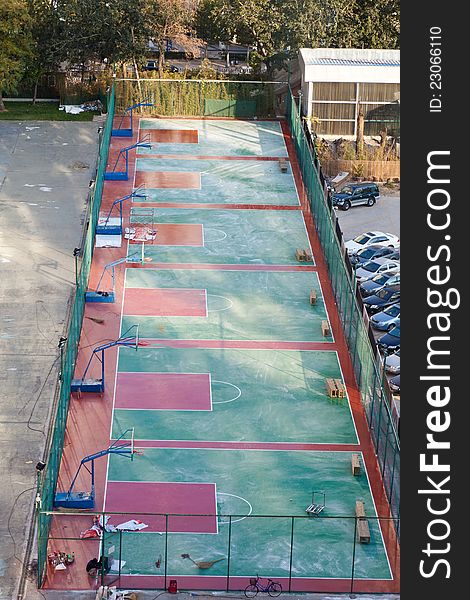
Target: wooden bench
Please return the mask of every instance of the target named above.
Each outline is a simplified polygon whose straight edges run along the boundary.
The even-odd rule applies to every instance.
[[[330,336],[331,334],[328,321],[326,320],[322,320],[321,327],[322,331],[322,335],[325,337]]]
[[[341,380],[337,379],[334,379],[335,384],[337,388],[337,394],[338,398],[345,398],[346,396],[346,391],[344,385]]]
[[[279,161],[279,165],[281,172],[286,173],[288,172],[288,168],[287,159],[283,158],[280,158]]]
[[[296,252],[296,259],[299,261],[308,262],[312,262],[312,256],[310,252],[308,250],[304,249],[297,249]]]
[[[316,290],[312,289],[311,288],[310,295],[310,304],[312,305],[316,304],[317,299],[317,295]]]
[[[356,501],[356,506],[355,510],[357,519],[357,532],[358,538],[360,543],[370,543],[370,532],[368,522],[365,515],[365,509],[363,501]]]
[[[337,387],[336,387],[334,379],[328,378],[327,378],[325,382],[327,387],[328,394],[330,398],[337,398]]]
[[[352,473],[355,477],[356,476],[360,474],[360,463],[359,454],[353,453],[351,459],[352,469]]]
[[[368,523],[367,519],[363,518],[365,519],[359,519],[357,522],[357,533],[359,540],[360,543],[370,543],[370,532]]]

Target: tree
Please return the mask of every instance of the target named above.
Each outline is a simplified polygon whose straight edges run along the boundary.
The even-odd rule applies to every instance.
[[[354,26],[355,38],[354,42],[356,47],[375,48],[399,48],[400,16],[400,4],[399,0],[355,0],[354,17]]]
[[[279,0],[203,0],[199,8],[196,21],[199,34],[214,41],[219,40],[231,41],[235,39],[240,43],[254,46],[258,52],[263,58],[267,58],[274,53],[275,49],[274,35],[282,28],[282,13],[279,5],[285,4]]]
[[[27,77],[34,85],[33,104],[36,100],[38,83],[41,77],[45,74],[53,72],[57,69],[63,53],[64,39],[64,22],[59,18],[60,14],[57,10],[57,0],[28,0],[29,10],[31,18],[31,33],[32,37],[31,52],[26,68]]]
[[[164,58],[167,41],[172,40],[182,47],[188,52],[195,53],[203,42],[195,37],[193,30],[193,26],[197,8],[199,2],[188,0],[144,0],[144,7],[143,12],[147,26],[148,36],[159,49],[159,57],[158,66],[159,76],[163,77]]]
[[[350,47],[350,36],[354,19],[354,7],[356,0],[292,0],[286,3],[281,0],[275,0],[282,15],[283,27],[279,30],[276,40],[279,49],[290,48],[291,52],[296,52],[303,47],[311,48],[320,47]]]
[[[0,112],[6,111],[3,101],[3,93],[14,91],[23,74],[25,62],[30,52],[31,44],[31,21],[26,0],[1,0],[0,7]]]

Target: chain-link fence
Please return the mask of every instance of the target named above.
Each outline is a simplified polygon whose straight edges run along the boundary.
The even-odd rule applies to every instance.
[[[144,110],[146,115],[157,116],[169,116],[196,117],[273,118],[279,113],[278,98],[276,92],[282,84],[275,82],[254,82],[223,80],[184,80],[162,79],[119,79],[115,81],[116,95],[116,113],[122,112],[128,107],[141,102],[151,103],[153,106],[146,106]]]
[[[177,579],[180,589],[240,590],[249,585],[249,579],[258,575],[278,581],[285,592],[316,591],[345,592],[374,591],[374,580],[397,592],[397,583],[393,579],[398,570],[399,550],[395,535],[388,535],[394,529],[390,518],[358,517],[353,505],[349,516],[327,515],[327,509],[318,516],[288,515],[205,514],[201,515],[150,513],[136,515],[124,513],[100,513],[94,518],[106,526],[93,525],[91,514],[59,513],[48,514],[52,520],[48,566],[52,586],[60,588],[62,579],[53,576],[58,556],[72,556],[74,561],[68,568],[66,587],[76,589],[105,585],[131,589],[167,589],[171,579]],[[201,524],[210,520],[217,520],[217,534],[201,534]],[[152,524],[151,529],[128,531],[133,523]],[[88,573],[87,568],[95,558],[99,564],[96,572]],[[185,532],[177,531],[183,522]]]
[[[314,148],[307,138],[302,123],[298,108],[293,96],[289,93],[287,116],[308,200],[314,220],[314,224],[323,250],[340,318],[350,353],[357,382],[375,449],[392,515],[396,520],[397,532],[399,536],[399,509],[400,445],[393,414],[392,398],[383,371],[383,367],[370,340],[360,300],[356,293],[356,285],[353,270],[348,268],[348,263],[343,244],[341,231],[336,221]]]
[[[111,89],[108,101],[108,112],[106,122],[100,137],[100,144],[95,181],[90,191],[89,200],[88,226],[81,251],[81,262],[80,269],[77,275],[77,285],[69,323],[67,340],[65,346],[61,348],[60,387],[54,423],[53,432],[47,454],[47,462],[40,484],[39,495],[42,509],[38,514],[38,581],[40,586],[43,581],[47,559],[47,548],[50,525],[50,517],[45,511],[52,510],[55,491],[62,454],[69,404],[71,383],[74,373],[82,324],[85,302],[85,295],[87,288],[93,252],[96,226],[99,214],[104,182],[104,173],[106,168],[114,111],[114,89]]]
[[[334,591],[363,591],[359,582],[369,580],[367,591],[371,591],[370,579],[384,579],[383,571],[374,577],[367,573],[367,552],[383,549],[383,538],[396,541],[399,537],[389,531],[391,527],[399,534],[399,477],[400,467],[399,442],[392,413],[391,399],[380,364],[374,351],[355,291],[355,281],[342,246],[342,236],[331,209],[321,171],[314,149],[307,139],[294,99],[290,93],[287,98],[287,115],[307,195],[328,268],[339,314],[351,355],[353,366],[391,509],[392,518],[368,517],[371,538],[369,543],[358,543],[358,519],[353,516],[311,518],[296,516],[289,517],[243,516],[244,528],[256,518],[269,525],[246,529],[246,535],[256,531],[256,544],[243,556],[235,542],[241,529],[236,515],[228,515],[218,528],[224,531],[218,543],[223,545],[224,561],[218,563],[221,575],[211,579],[210,589],[239,589],[254,569],[279,578],[290,591],[321,591],[321,585],[314,582],[305,587],[305,581],[332,577],[342,581]],[[256,116],[260,118],[275,116],[279,108],[275,84],[219,81],[213,82],[189,81],[117,80],[115,101],[114,87],[109,95],[107,121],[101,136],[96,179],[90,198],[89,223],[83,248],[75,298],[71,315],[67,343],[62,350],[60,391],[46,468],[42,475],[39,493],[41,504],[38,514],[38,583],[42,584],[50,565],[48,559],[52,549],[76,553],[77,564],[96,555],[112,556],[118,567],[106,574],[103,567],[100,577],[105,582],[116,580],[126,585],[132,572],[137,532],[104,531],[101,538],[92,540],[80,538],[81,529],[86,530],[88,515],[76,515],[77,525],[66,532],[57,524],[62,517],[53,513],[53,503],[64,440],[70,394],[70,386],[74,371],[83,317],[85,297],[93,252],[95,230],[99,213],[114,112],[141,101],[153,102],[150,113],[165,116]],[[182,548],[168,546],[174,535],[165,526],[157,537],[159,548],[146,572],[157,577],[148,587],[166,587],[167,578],[180,568]],[[321,569],[325,559],[324,550],[334,542],[340,532],[350,550],[345,562],[330,558],[329,571]],[[269,546],[270,532],[279,527],[283,532],[282,555],[270,553]],[[393,552],[398,556],[398,548],[389,548],[388,560],[393,561]],[[258,547],[266,548],[266,556],[254,553]],[[84,564],[75,572],[86,573]],[[148,564],[148,557],[142,556],[143,565]],[[198,536],[201,541],[215,536]],[[149,549],[139,541],[145,552]],[[127,565],[128,572],[123,567],[123,560]],[[164,515],[167,524],[170,515]]]

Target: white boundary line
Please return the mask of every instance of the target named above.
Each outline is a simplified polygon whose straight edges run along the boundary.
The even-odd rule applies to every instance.
[[[320,339],[312,340],[276,340],[269,338],[262,340],[253,340],[251,339],[237,340],[230,338],[230,341],[257,342],[304,343],[336,343],[332,329],[331,322],[321,283],[317,271],[292,271],[264,269],[207,269],[210,272],[220,271],[242,273],[276,273],[303,274],[307,273],[315,276],[322,296],[323,304],[327,320],[330,326],[331,340]],[[180,269],[162,269],[149,267],[143,271],[157,272],[186,271],[193,273],[196,271],[204,272],[206,269],[192,269],[184,267]],[[216,341],[211,338],[207,339],[193,338],[163,338],[168,340],[208,342]],[[130,286],[129,289],[180,289],[187,290],[206,289],[206,297],[214,294],[208,294],[207,288],[149,288],[135,287]],[[171,318],[184,317],[184,315],[180,315],[164,317],[156,315],[151,315],[147,318]],[[126,317],[141,317],[144,315],[130,315],[126,314]],[[142,339],[157,339],[155,338],[146,338],[142,335]],[[211,311],[215,313],[221,311]],[[210,315],[206,314],[206,318]]]
[[[209,240],[207,243],[215,243],[220,242],[224,240],[228,237],[228,234],[224,231],[221,229],[214,227],[207,227],[207,231],[215,231],[222,232],[224,235],[224,237],[212,240]],[[206,243],[206,241],[205,243],[204,246]]]
[[[270,444],[306,444],[323,445],[327,444],[340,446],[345,445],[360,445],[360,442],[348,392],[340,360],[339,352],[333,349],[329,350],[293,349],[283,349],[249,348],[245,349],[235,348],[203,348],[199,347],[187,348],[179,348],[169,347],[176,350],[186,349],[195,350],[232,350],[254,352],[321,352],[329,352],[335,354],[337,363],[346,391],[346,398],[356,438],[356,442],[301,442],[271,441]],[[211,443],[254,443],[266,443],[252,440],[248,441],[239,442],[232,440],[210,440]],[[163,442],[185,441],[189,442],[190,440],[158,440]],[[141,371],[120,371],[123,373],[141,373]],[[140,441],[156,441],[153,439],[149,439],[139,438]],[[153,373],[153,371],[145,371],[145,373]],[[162,348],[147,348],[157,350]],[[231,451],[239,448],[230,448]],[[220,404],[217,401],[213,404]],[[298,451],[295,448],[291,451]],[[192,441],[202,441],[200,440],[191,440]],[[210,380],[214,382],[219,380]],[[118,409],[121,410],[129,410],[127,409]]]
[[[114,387],[113,394],[113,398],[109,434],[109,440],[113,440],[112,432],[115,419],[114,420],[115,412],[115,405],[117,385],[117,380],[119,369],[118,370],[119,364],[120,348],[118,345],[117,347],[115,369]],[[108,484],[109,478],[110,454],[108,454],[107,461],[104,492],[102,510],[105,511]],[[120,336],[122,329],[122,325],[124,302],[124,297],[126,289],[126,281],[127,269],[124,269],[124,278],[123,291],[121,305],[121,309],[119,331]]]
[[[210,408],[205,409],[200,407],[196,409],[192,408],[179,409],[173,408],[149,408],[139,407],[133,408],[125,407],[119,407],[115,410],[138,411],[149,411],[153,412],[158,411],[185,412],[212,412],[213,410],[211,383],[211,373],[175,372],[155,371],[119,371],[119,373],[124,374],[153,375],[165,374],[182,375],[207,375],[209,382],[209,402]],[[113,404],[113,412],[114,410],[114,402]]]
[[[207,515],[207,517],[215,516],[215,532],[210,532],[172,531],[168,531],[168,534],[172,534],[203,535],[219,535],[217,505],[217,484],[214,482],[195,482],[181,481],[177,482],[161,481],[147,481],[125,480],[111,480],[111,483],[142,484],[163,484],[200,485],[211,486],[214,493],[214,501],[215,511],[214,515]],[[205,515],[194,514],[194,515],[189,514],[180,515],[176,513],[168,513],[172,516],[178,517],[178,516],[190,518],[192,517],[197,518]],[[145,519],[145,516],[165,516],[166,513],[150,513],[146,515],[144,514],[140,515]],[[151,531],[139,530],[139,533],[156,534],[160,535],[164,532],[156,531]],[[111,511],[111,516],[103,510],[106,516],[116,517],[122,514],[117,511]],[[136,514],[140,514],[139,511],[131,511]],[[124,514],[131,514],[124,511]]]
[[[233,524],[241,521],[245,519],[251,515],[253,511],[253,508],[250,502],[243,497],[233,494],[221,492],[218,492],[219,495],[224,496],[228,496],[237,498],[245,502],[249,507],[249,511],[247,515],[243,517],[237,518],[234,520],[225,521],[221,521],[221,524]]]
[[[127,317],[142,318],[167,318],[171,319],[176,318],[208,318],[209,314],[208,313],[207,296],[208,296],[206,288],[164,288],[134,287],[130,287],[126,289],[133,290],[141,289],[144,290],[180,290],[196,292],[194,291],[200,291],[204,292],[205,308],[205,315],[141,315],[136,315],[127,313],[123,316]],[[148,338],[140,338],[143,339],[150,339]],[[127,274],[127,267],[126,272]]]
[[[238,395],[233,398],[229,400],[219,401],[215,401],[214,404],[225,404],[233,402],[237,400],[241,397],[242,393],[241,389],[239,387],[232,383],[220,380],[211,380],[215,383],[219,383],[227,385],[233,387],[237,390],[238,390]]]
[[[297,211],[300,212],[301,218],[304,228],[306,237],[310,251],[312,257],[314,261],[312,265],[317,266],[312,246],[311,245],[307,227],[304,216],[303,211]]]
[[[206,300],[207,302],[207,297],[217,297],[222,298],[227,301],[229,302],[228,306],[220,308],[208,309],[206,310],[209,312],[221,312],[226,310],[230,310],[233,307],[234,303],[231,299],[221,295],[215,294],[206,294]]]
[[[330,330],[331,336],[331,343],[336,343],[336,340],[335,340],[330,318],[326,301],[325,302],[325,297],[318,273],[318,271],[315,271],[314,273],[316,277],[317,281],[321,294],[324,308],[328,322]]]
[[[360,453],[362,458],[362,463],[367,480],[367,482],[375,513],[375,517],[378,517],[377,509],[374,496],[372,489],[366,464],[362,450]],[[375,519],[376,523],[377,523],[385,553],[389,570],[390,575],[393,580],[393,573],[391,567],[385,542],[382,531],[381,523],[379,519]]]
[[[387,548],[384,540],[379,518],[377,512],[374,496],[370,482],[366,465],[363,453],[361,450],[356,451],[346,450],[303,450],[303,452],[310,453],[314,452],[319,453],[345,453],[350,454],[357,453],[361,454],[362,462],[367,481],[368,490],[375,512],[373,520],[377,523],[382,543],[383,551],[385,555],[389,571],[390,579],[393,580],[393,574],[390,563]],[[216,450],[226,452],[227,448],[185,448],[179,447],[177,448],[151,448],[149,449],[164,450],[183,450]],[[245,452],[259,451],[264,452],[277,451],[270,449],[236,449]],[[164,482],[144,481],[140,481],[137,483],[186,483],[186,482]],[[111,480],[118,483],[135,483],[137,482],[124,480]],[[188,483],[196,485],[205,482],[187,482]],[[149,447],[146,446],[141,448],[148,451]],[[376,580],[387,580],[389,579],[382,578]],[[287,518],[292,515],[285,515],[285,518]],[[342,518],[339,514],[337,518]],[[372,579],[368,577],[363,579]],[[338,578],[329,578],[333,580]]]

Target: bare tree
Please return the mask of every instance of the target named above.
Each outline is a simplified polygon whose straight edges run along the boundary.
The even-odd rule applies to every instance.
[[[188,53],[197,54],[203,42],[196,38],[192,29],[199,1],[197,0],[146,0],[144,9],[146,21],[148,25],[148,30],[149,38],[158,47],[159,51],[158,69],[160,77],[163,77],[164,58],[167,42],[170,40],[174,42]]]

